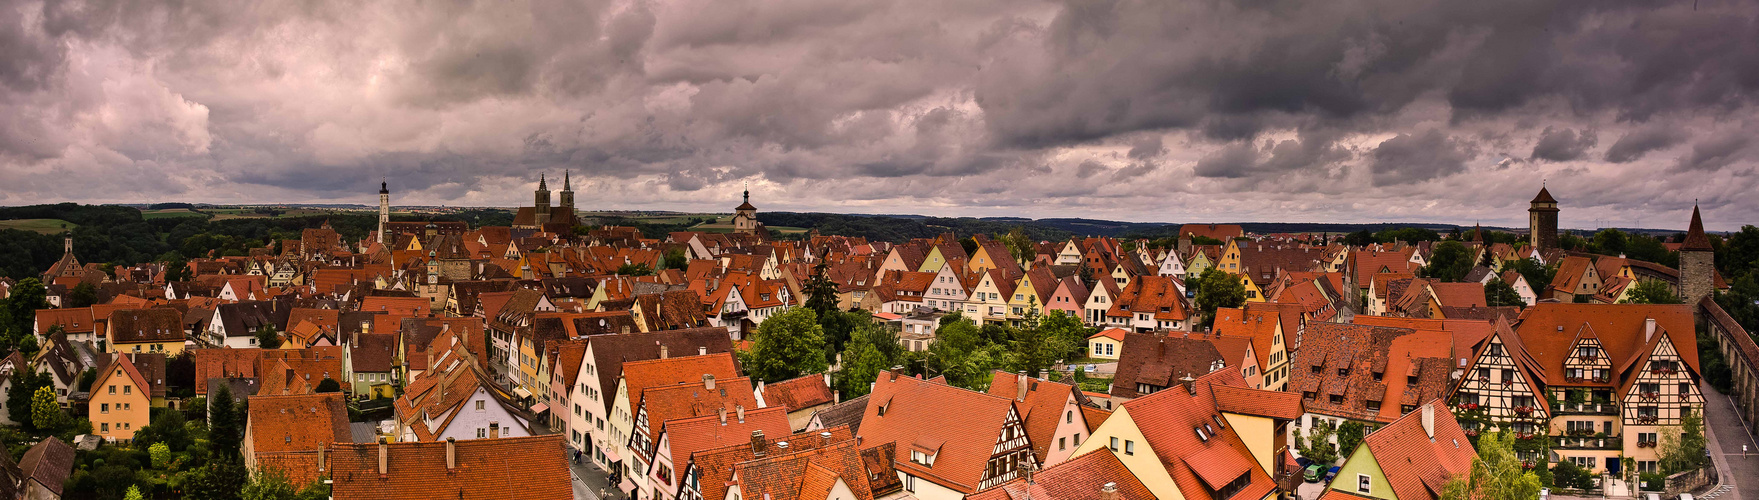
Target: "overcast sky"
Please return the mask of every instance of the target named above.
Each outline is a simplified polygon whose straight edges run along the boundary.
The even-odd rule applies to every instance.
[[[1143,0],[1036,2],[1027,0],[345,1],[0,1],[0,205],[60,202],[376,203],[378,182],[388,176],[394,204],[528,205],[539,175],[573,170],[579,208],[731,211],[745,182],[760,210],[1095,218],[1137,221],[1420,221],[1526,225],[1526,206],[1544,179],[1562,204],[1564,227],[1684,227],[1694,199],[1703,204],[1710,229],[1729,230],[1759,218],[1759,3],[1754,0]]]

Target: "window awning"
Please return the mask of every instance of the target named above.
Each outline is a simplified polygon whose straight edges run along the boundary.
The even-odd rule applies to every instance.
[[[513,392],[517,395],[522,398],[528,398],[533,397],[531,393],[522,387],[515,387]]]

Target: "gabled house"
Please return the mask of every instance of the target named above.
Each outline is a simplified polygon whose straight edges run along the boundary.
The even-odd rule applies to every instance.
[[[118,354],[98,372],[98,376],[92,386],[88,412],[95,432],[106,441],[131,441],[136,430],[149,424],[152,392],[152,383],[135,365],[128,356]]]
[[[1097,423],[1089,423],[1083,408],[1095,408],[1077,386],[1030,377],[1025,374],[1011,374],[995,370],[987,392],[991,395],[1013,399],[1016,412],[1020,414],[1037,462],[1048,468],[1067,460]]]
[[[1256,307],[1243,308],[1218,308],[1212,326],[1214,333],[1219,336],[1249,339],[1256,362],[1262,371],[1262,387],[1269,390],[1284,390],[1288,382],[1291,346],[1288,339],[1296,332],[1286,332],[1278,308]]]
[[[241,452],[246,468],[254,473],[265,473],[278,469],[298,489],[328,476],[329,471],[321,450],[339,443],[352,443],[347,410],[342,393],[278,396],[251,397]]]
[[[1228,364],[1212,343],[1182,335],[1178,337],[1131,333],[1125,335],[1115,375],[1109,394],[1112,403],[1119,403],[1162,391],[1186,381],[1217,371],[1222,371]]]
[[[895,450],[892,460],[907,494],[923,500],[957,499],[1011,480],[1037,464],[1023,420],[1010,399],[964,389],[933,381],[927,381],[888,371],[880,373],[868,398],[858,439],[864,450],[890,444]]]
[[[442,498],[462,500],[495,500],[513,498],[564,499],[573,497],[573,487],[567,463],[562,453],[561,435],[483,440],[341,444],[330,452],[333,498]]]
[[[611,459],[610,450],[620,439],[626,442],[627,433],[616,439],[612,438],[610,422],[615,420],[614,414],[625,362],[668,358],[673,352],[679,355],[725,353],[732,351],[732,342],[725,329],[713,327],[585,337],[587,344],[575,379],[571,381],[574,387],[569,399],[570,408],[568,414],[569,446],[584,453],[602,467],[609,467],[620,459]]]
[[[1442,400],[1424,402],[1418,411],[1406,415],[1364,437],[1361,443],[1346,461],[1322,498],[1331,498],[1334,492],[1344,492],[1354,497],[1387,500],[1439,500],[1449,481],[1470,474],[1476,454],[1472,444]]]

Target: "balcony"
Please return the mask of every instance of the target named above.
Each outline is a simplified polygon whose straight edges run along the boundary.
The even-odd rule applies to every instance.
[[[1553,436],[1552,449],[1599,450],[1611,450],[1622,449],[1622,439],[1616,435],[1593,434],[1584,436],[1576,435]]]
[[[1564,415],[1582,415],[1586,414],[1597,415],[1615,415],[1619,413],[1619,405],[1609,402],[1594,402],[1574,403],[1562,402],[1553,405],[1554,414],[1559,416]]]

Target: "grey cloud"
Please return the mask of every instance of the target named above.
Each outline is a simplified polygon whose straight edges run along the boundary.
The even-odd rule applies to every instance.
[[[1733,132],[1694,143],[1690,154],[1679,161],[1675,170],[1718,170],[1742,159],[1752,141],[1750,133],[1742,131]]]
[[[1628,163],[1639,159],[1650,152],[1671,147],[1684,141],[1686,137],[1683,131],[1661,124],[1655,124],[1626,133],[1607,150],[1603,160],[1613,163]]]
[[[1531,152],[1530,159],[1558,162],[1575,160],[1583,156],[1586,152],[1597,144],[1598,140],[1596,133],[1592,130],[1584,130],[1578,135],[1573,129],[1547,127],[1541,134],[1540,139]]]
[[[1464,144],[1438,130],[1432,129],[1415,135],[1400,134],[1379,144],[1372,153],[1372,175],[1374,185],[1381,186],[1418,182],[1459,173],[1464,170],[1464,162],[1472,156],[1470,145]]]
[[[1194,168],[1194,173],[1201,177],[1233,179],[1260,176],[1278,176],[1292,172],[1306,171],[1323,175],[1331,167],[1352,157],[1352,153],[1334,144],[1335,136],[1315,131],[1305,131],[1296,139],[1288,139],[1277,141],[1266,140],[1260,148],[1246,142],[1231,144],[1220,148],[1198,161]]]

